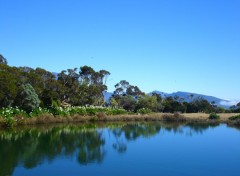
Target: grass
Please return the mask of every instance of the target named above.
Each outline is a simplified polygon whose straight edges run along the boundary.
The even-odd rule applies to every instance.
[[[240,114],[235,114],[231,113],[227,114],[216,114],[194,113],[184,114],[176,113],[172,114],[168,113],[152,113],[147,109],[143,109],[136,113],[128,112],[123,109],[116,108],[102,107],[96,107],[90,106],[88,107],[70,107],[66,108],[46,109],[40,108],[36,109],[29,114],[17,108],[5,108],[0,110],[0,126],[5,127],[9,127],[25,125],[45,124],[58,123],[64,123],[87,122],[107,122],[105,121],[113,122],[117,122],[124,121],[122,122],[146,121],[155,121],[178,122],[186,122],[184,121],[193,122],[206,122],[211,123],[211,121],[225,122],[227,123],[234,120],[234,123],[240,123]],[[220,118],[209,118],[213,115]]]
[[[186,117],[183,117],[185,116],[179,113],[175,113],[173,114],[163,114],[162,117],[164,121],[173,122],[174,121],[178,122],[182,122],[187,121]]]

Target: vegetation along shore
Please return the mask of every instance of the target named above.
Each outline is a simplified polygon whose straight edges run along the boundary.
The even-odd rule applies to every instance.
[[[7,59],[0,55],[0,125],[6,127],[35,124],[72,122],[93,121],[135,121],[139,120],[166,121],[204,121],[208,122],[213,121],[225,122],[239,125],[240,114],[240,102],[229,109],[225,109],[216,105],[215,102],[209,102],[201,97],[193,97],[190,93],[189,98],[192,101],[188,101],[181,97],[161,97],[161,95],[156,93],[148,93],[142,92],[138,86],[132,85],[124,79],[115,85],[115,90],[108,102],[104,98],[103,92],[107,91],[107,79],[110,74],[107,70],[96,71],[92,68],[88,66],[64,70],[57,74],[48,71],[41,68],[34,69],[29,67],[12,67],[8,65]]]

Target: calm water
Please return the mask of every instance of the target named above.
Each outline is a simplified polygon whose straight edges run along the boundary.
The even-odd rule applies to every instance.
[[[174,175],[197,175],[201,176],[205,175],[214,176],[226,175],[230,176],[239,175],[240,171],[239,163],[240,159],[240,129],[229,127],[225,125],[188,124],[138,123],[136,124],[115,124],[101,125],[91,124],[79,125],[55,126],[19,129],[0,131],[0,175],[68,175],[92,175],[96,176],[137,175],[165,175],[169,176]]]

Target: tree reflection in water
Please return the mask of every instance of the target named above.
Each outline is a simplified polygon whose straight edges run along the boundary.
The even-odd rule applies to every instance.
[[[56,157],[64,155],[65,156],[72,156],[77,155],[77,159],[79,163],[85,165],[93,162],[100,163],[103,161],[105,153],[103,147],[105,143],[105,139],[103,138],[102,133],[94,129],[92,130],[85,127],[74,127],[69,126],[65,127],[55,127],[48,129],[29,129],[25,130],[5,131],[0,132],[0,160],[1,166],[0,173],[3,173],[3,175],[8,175],[13,173],[15,167],[19,165],[24,165],[25,168],[31,169],[44,162],[44,160],[53,161]]]
[[[212,126],[208,124],[199,125],[194,124],[156,123],[148,123],[126,124],[121,123],[119,124],[109,124],[101,127],[101,126],[94,124],[74,125],[47,127],[42,127],[23,129],[4,130],[0,131],[0,161],[1,165],[0,170],[0,175],[12,175],[16,166],[23,165],[25,168],[30,169],[36,167],[46,161],[51,162],[57,157],[63,156],[68,157],[75,157],[80,165],[86,165],[92,163],[101,163],[106,155],[107,150],[105,147],[106,140],[102,129],[106,128],[107,130],[114,138],[112,142],[112,147],[119,153],[125,153],[127,150],[127,143],[130,141],[134,141],[141,137],[146,138],[154,136],[162,131],[172,131],[175,133],[184,134],[183,128],[190,128],[186,133],[187,136],[191,131],[191,134],[196,133],[200,133]]]

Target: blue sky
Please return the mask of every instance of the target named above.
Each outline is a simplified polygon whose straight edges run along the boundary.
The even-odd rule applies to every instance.
[[[240,99],[240,84],[239,77],[240,55],[240,0],[234,0],[20,0],[0,0],[0,53],[8,59],[9,65],[14,66],[20,66],[41,67],[54,72],[59,72],[65,69],[88,65],[97,70],[105,69],[111,72],[108,82],[109,91],[113,91],[115,84],[124,79],[146,92],[157,90],[169,93],[177,91],[185,91],[215,96],[226,99]]]

